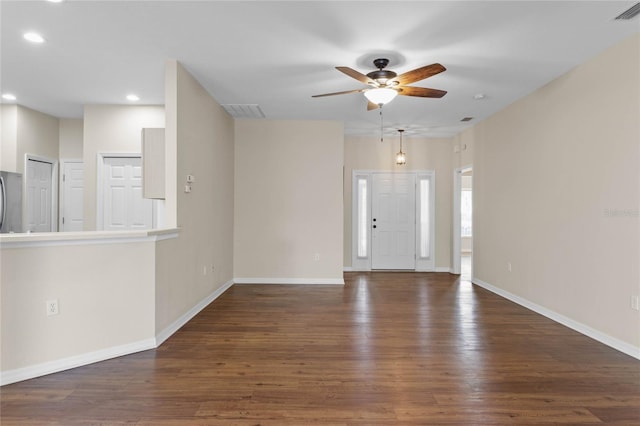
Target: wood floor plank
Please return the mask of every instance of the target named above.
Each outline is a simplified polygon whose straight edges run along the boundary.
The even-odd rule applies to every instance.
[[[445,273],[389,273],[345,273],[346,286],[247,285],[233,286],[158,348],[0,388],[0,421],[2,425],[308,425],[497,424],[640,424],[640,362],[489,292]]]

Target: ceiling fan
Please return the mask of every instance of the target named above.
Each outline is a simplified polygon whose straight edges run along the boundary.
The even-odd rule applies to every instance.
[[[314,97],[321,97],[355,93],[363,93],[368,100],[368,110],[376,109],[389,102],[398,95],[433,98],[441,98],[448,92],[441,90],[410,86],[408,84],[425,79],[440,73],[447,69],[440,64],[436,63],[418,68],[399,75],[393,71],[385,69],[389,62],[387,58],[378,58],[373,61],[374,65],[378,69],[365,75],[351,68],[342,66],[336,67],[336,69],[353,78],[370,86],[365,88],[311,96]]]

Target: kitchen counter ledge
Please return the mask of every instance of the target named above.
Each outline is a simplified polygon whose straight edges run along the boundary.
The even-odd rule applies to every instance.
[[[140,230],[132,231],[98,231],[64,232],[28,233],[16,233],[0,234],[0,248],[5,249],[28,247],[59,245],[102,244],[132,242],[151,242],[174,238],[178,237],[181,228],[165,228],[161,229]]]

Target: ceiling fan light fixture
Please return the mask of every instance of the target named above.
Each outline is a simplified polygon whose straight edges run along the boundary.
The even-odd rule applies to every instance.
[[[388,103],[396,97],[398,93],[396,90],[388,88],[374,88],[376,89],[371,89],[364,92],[365,97],[371,102],[379,105],[383,105]]]

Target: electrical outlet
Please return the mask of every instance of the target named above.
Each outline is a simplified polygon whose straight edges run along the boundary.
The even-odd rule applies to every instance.
[[[46,301],[46,312],[47,316],[57,315],[59,314],[59,310],[58,301],[57,299],[53,300]]]
[[[631,307],[633,310],[640,311],[640,296],[636,295],[632,295],[631,298]]]

